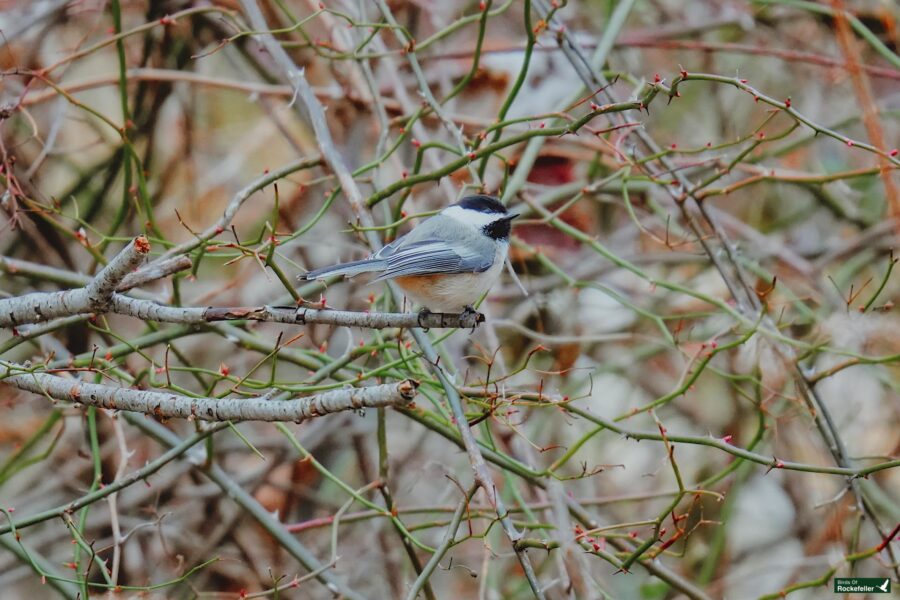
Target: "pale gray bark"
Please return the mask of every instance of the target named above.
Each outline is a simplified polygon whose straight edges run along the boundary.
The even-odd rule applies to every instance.
[[[6,362],[0,369],[0,374],[6,375],[0,381],[16,388],[48,396],[53,399],[109,409],[144,413],[162,418],[184,418],[211,421],[240,421],[299,422],[327,414],[349,410],[395,406],[407,406],[416,395],[418,384],[411,380],[368,387],[340,389],[291,400],[275,400],[268,398],[197,398],[166,392],[120,388],[91,383],[41,372],[12,373],[22,370]]]
[[[480,313],[471,312],[458,314],[436,313],[392,313],[360,312],[298,307],[259,306],[255,307],[175,307],[163,305],[154,302],[116,295],[109,312],[132,316],[147,321],[167,322],[187,324],[237,320],[249,320],[303,325],[310,324],[320,324],[377,329],[390,328],[474,328],[485,319]]]
[[[24,271],[49,280],[84,283],[84,287],[56,292],[36,293],[0,300],[0,327],[11,327],[81,314],[112,312],[148,321],[193,324],[233,320],[249,320],[293,324],[320,324],[377,329],[390,328],[474,328],[484,320],[484,315],[472,312],[457,314],[433,313],[378,313],[343,311],[302,307],[259,306],[255,307],[175,307],[117,293],[191,267],[190,259],[182,255],[156,261],[134,272],[149,251],[149,243],[142,236],[131,243],[92,279],[26,261],[0,257],[0,270],[12,273]]]
[[[22,296],[0,300],[0,326],[9,327],[29,323],[37,323],[60,317],[93,312],[102,312],[107,309],[116,289],[131,272],[143,262],[151,247],[146,237],[140,236],[132,241],[117,255],[84,287],[76,289],[49,293],[33,293]]]

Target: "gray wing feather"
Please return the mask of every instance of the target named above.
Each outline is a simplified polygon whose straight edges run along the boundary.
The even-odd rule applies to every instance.
[[[363,272],[382,272],[375,282],[402,276],[440,274],[471,273],[484,272],[492,266],[495,253],[493,241],[471,228],[463,226],[451,218],[440,214],[426,220],[406,235],[385,246],[366,259],[327,267],[308,273],[306,279],[315,279],[333,275],[353,275]]]
[[[468,249],[460,245],[438,240],[423,240],[418,242],[403,244],[392,249],[391,253],[386,256],[380,252],[378,258],[386,262],[386,270],[374,281],[379,281],[391,278],[414,275],[469,273],[485,272],[493,263],[493,253],[485,254]]]

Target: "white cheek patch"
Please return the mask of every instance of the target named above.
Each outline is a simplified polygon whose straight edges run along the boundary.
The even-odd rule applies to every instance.
[[[497,220],[505,217],[505,215],[498,213],[483,213],[469,209],[465,209],[459,206],[450,206],[442,211],[443,215],[453,218],[459,222],[479,229]]]

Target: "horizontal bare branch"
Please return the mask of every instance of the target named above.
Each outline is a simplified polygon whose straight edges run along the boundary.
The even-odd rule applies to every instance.
[[[292,400],[274,400],[267,398],[196,398],[165,392],[120,388],[90,383],[41,372],[28,372],[17,375],[15,366],[6,363],[3,372],[8,375],[0,381],[19,389],[47,396],[54,399],[110,409],[144,413],[162,418],[185,418],[209,421],[244,421],[299,422],[327,414],[356,409],[408,405],[416,395],[418,383],[412,380],[368,387],[339,389]]]
[[[283,307],[266,305],[253,307],[174,307],[118,295],[113,300],[109,311],[139,318],[143,320],[186,324],[238,320],[248,320],[302,325],[311,324],[322,324],[375,329],[394,328],[473,328],[485,320],[481,313],[467,312],[458,314],[442,313],[393,313],[363,312],[297,307]]]
[[[71,285],[85,285],[81,288],[57,292],[34,293],[19,297],[0,300],[0,326],[14,326],[45,321],[59,317],[108,312],[135,317],[147,321],[193,324],[238,320],[247,320],[293,324],[322,324],[376,329],[391,328],[475,328],[485,320],[481,313],[468,312],[459,314],[437,313],[379,313],[346,311],[289,306],[223,307],[177,307],[164,305],[145,298],[137,298],[110,292],[107,285],[102,298],[90,288],[100,279],[111,281],[117,291],[122,291],[191,267],[191,260],[183,255],[157,260],[132,273],[133,265],[125,260],[142,260],[144,255],[136,251],[134,242],[119,254],[95,279],[26,261],[0,257],[0,271],[26,274]],[[118,261],[115,273],[109,270]]]

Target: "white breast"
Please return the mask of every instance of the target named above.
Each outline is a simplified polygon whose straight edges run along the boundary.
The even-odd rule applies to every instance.
[[[492,265],[488,270],[480,273],[469,273],[435,276],[400,278],[396,280],[407,296],[413,302],[434,312],[457,313],[478,301],[496,282],[503,268],[508,252],[508,243],[502,242],[497,244],[497,248]]]

